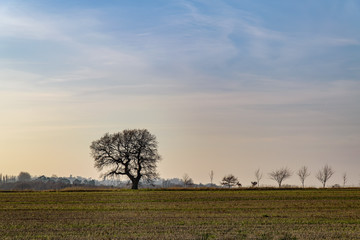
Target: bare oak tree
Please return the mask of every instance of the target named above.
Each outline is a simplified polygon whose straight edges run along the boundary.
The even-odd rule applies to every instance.
[[[299,177],[302,184],[303,189],[305,185],[305,180],[309,175],[310,177],[310,172],[309,172],[307,167],[305,166],[301,167],[298,171],[297,174]]]
[[[326,164],[322,169],[320,169],[316,175],[316,178],[323,184],[323,188],[325,188],[326,184],[326,183],[331,177],[334,173],[334,172],[331,167]]]
[[[255,171],[255,175],[257,182],[258,187],[260,187],[260,180],[262,179],[263,175],[263,174],[264,173],[260,172],[260,168],[259,168]]]
[[[95,167],[99,170],[108,170],[102,175],[111,177],[120,175],[121,176],[127,176],[132,183],[132,189],[138,189],[140,179],[151,180],[157,177],[156,167],[161,158],[157,150],[157,144],[156,137],[147,130],[145,129],[126,130],[125,131],[112,134],[107,133],[102,137],[99,140],[93,141],[90,147],[91,151],[91,154],[95,161]]]
[[[281,186],[283,181],[288,178],[292,176],[292,175],[291,171],[287,168],[283,167],[285,168],[283,168],[276,170],[275,170],[270,173],[269,174],[270,179],[272,179],[276,181],[278,184],[280,188]]]
[[[230,188],[233,186],[237,185],[238,184],[238,180],[234,175],[230,174],[228,175],[223,177],[222,182],[221,180],[221,185],[226,186]]]

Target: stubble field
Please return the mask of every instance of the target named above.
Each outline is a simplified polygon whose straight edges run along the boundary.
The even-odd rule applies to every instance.
[[[153,190],[81,191],[35,192],[0,192],[0,239],[7,239],[360,239],[360,189],[299,189],[297,190]]]

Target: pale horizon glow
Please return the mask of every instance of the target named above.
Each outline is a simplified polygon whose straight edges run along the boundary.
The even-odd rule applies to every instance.
[[[218,183],[225,174],[234,174],[245,187],[255,180],[254,172],[259,167],[264,174],[261,185],[277,185],[268,176],[269,171],[288,166],[294,173],[305,164],[312,173],[305,185],[320,187],[320,183],[314,176],[325,163],[333,167],[335,174],[329,181],[329,185],[342,184],[342,174],[347,172],[349,186],[360,186],[360,28],[360,3],[354,0],[284,1],[238,1],[232,0],[216,1],[194,0],[167,1],[163,0],[145,1],[69,1],[1,1],[0,8],[0,173],[15,175],[24,170],[33,175],[83,176],[98,179],[100,175],[93,166],[89,145],[107,132],[112,133],[134,128],[147,129],[157,137],[162,158],[157,170],[162,178],[180,178],[186,173],[197,183],[208,183],[210,170],[215,172],[214,182]],[[295,174],[283,184],[301,185]]]

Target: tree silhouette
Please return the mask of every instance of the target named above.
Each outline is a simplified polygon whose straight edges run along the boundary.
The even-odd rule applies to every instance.
[[[213,184],[214,172],[212,169],[209,174],[211,185]]]
[[[233,186],[237,185],[238,181],[238,180],[234,175],[230,174],[228,175],[223,177],[222,182],[221,180],[221,185],[226,186],[230,188]]]
[[[123,175],[128,177],[132,183],[132,189],[138,189],[140,179],[143,178],[147,180],[151,180],[158,177],[156,170],[157,164],[161,158],[159,154],[158,154],[156,137],[147,130],[145,129],[126,130],[125,131],[112,134],[107,133],[101,138],[99,140],[93,141],[90,147],[91,150],[91,154],[95,161],[95,167],[99,170],[107,169],[103,176],[110,176]]]
[[[270,178],[278,182],[279,187],[281,187],[283,181],[288,178],[292,176],[292,175],[291,171],[287,168],[280,168],[282,169],[275,170],[270,173],[269,174]]]
[[[343,187],[345,187],[348,180],[347,174],[345,171],[342,176],[343,180]]]
[[[260,172],[260,168],[259,168],[255,171],[255,175],[257,182],[258,187],[260,187],[260,180],[262,179],[263,175],[263,174],[264,173]]]
[[[189,177],[189,175],[185,173],[183,176],[182,181],[185,187],[192,186],[194,184],[193,179]]]
[[[307,167],[305,166],[302,167],[298,170],[297,174],[299,177],[302,184],[303,189],[305,185],[304,182],[305,184],[305,180],[309,175],[310,177],[310,172],[309,172]]]
[[[334,173],[334,172],[331,167],[326,164],[322,169],[320,169],[316,175],[316,178],[323,184],[323,188],[325,188],[326,184],[326,183],[331,177]]]

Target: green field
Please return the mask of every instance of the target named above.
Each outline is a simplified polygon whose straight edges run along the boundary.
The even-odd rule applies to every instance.
[[[299,189],[295,190],[153,190],[83,191],[33,192],[0,192],[0,239],[7,239],[360,239],[360,189]]]

